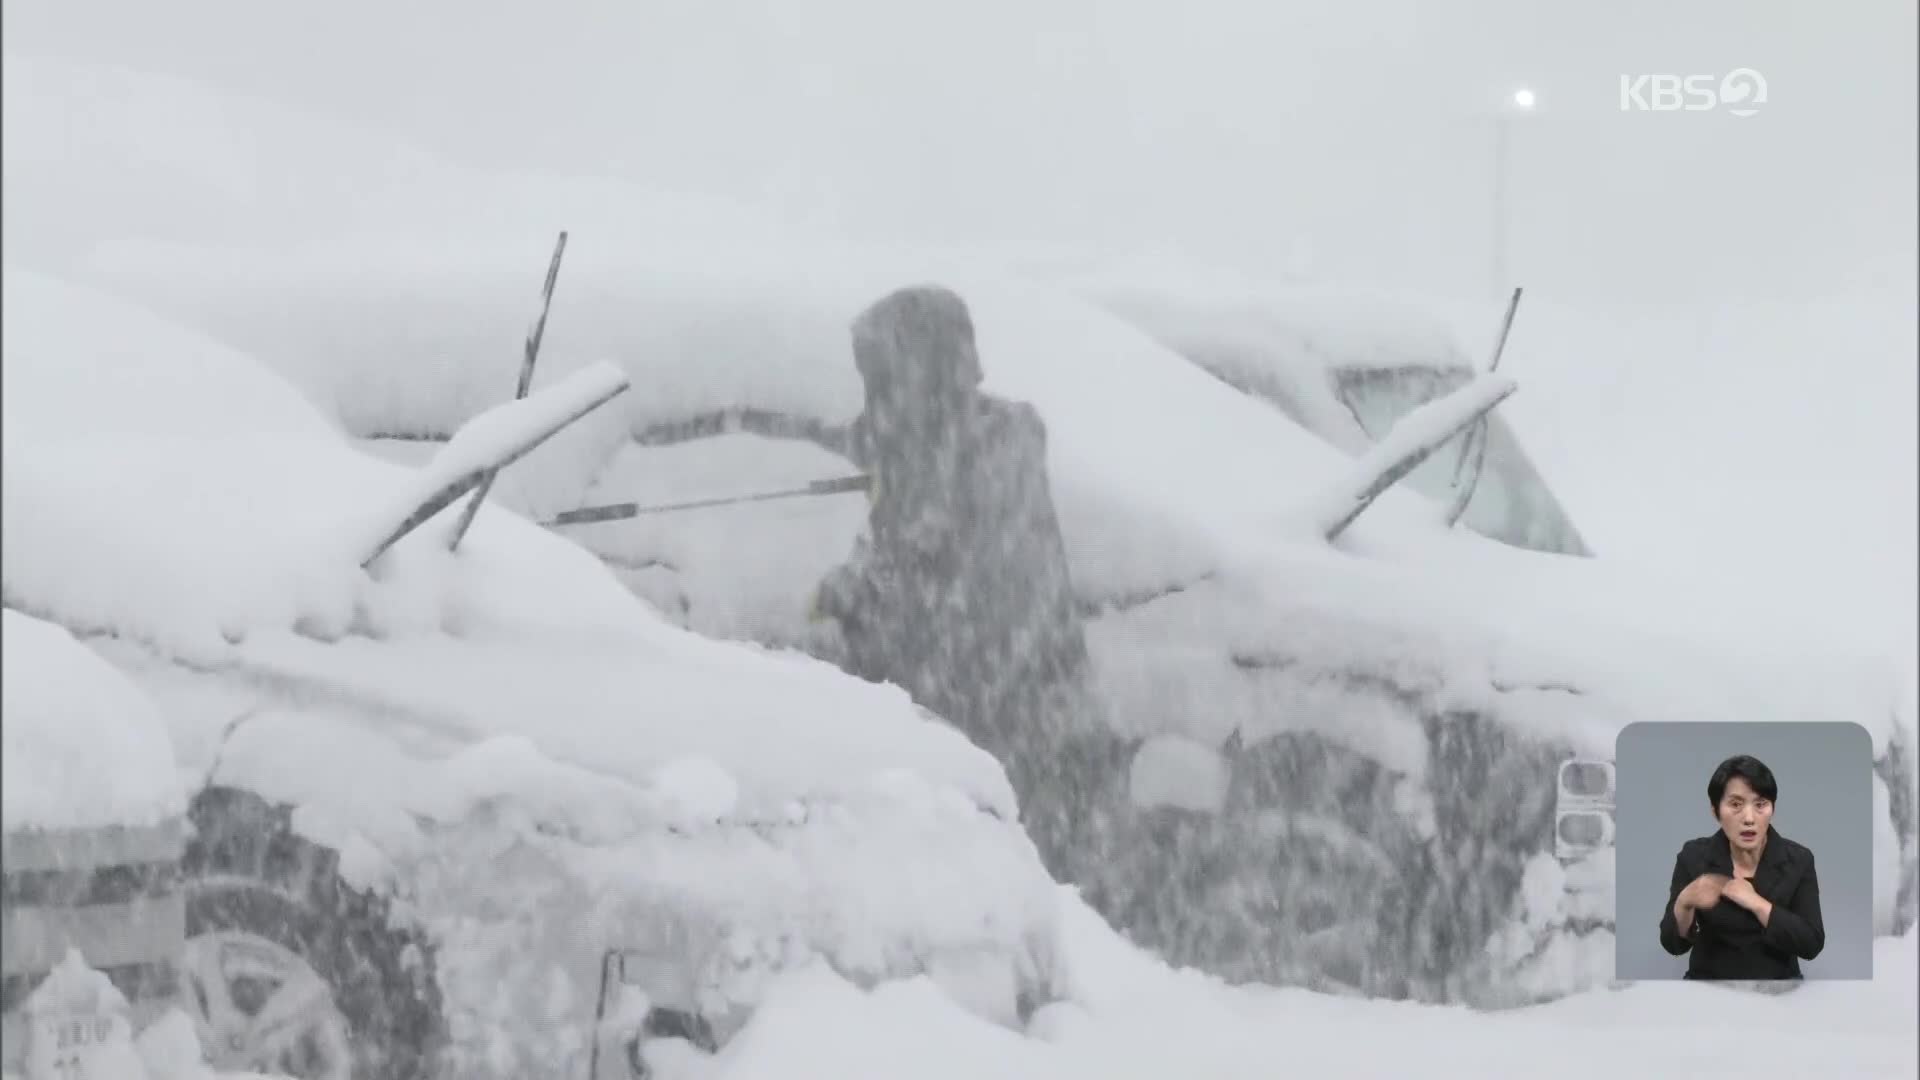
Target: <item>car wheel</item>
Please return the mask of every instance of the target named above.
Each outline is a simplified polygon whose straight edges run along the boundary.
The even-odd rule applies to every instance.
[[[210,789],[196,798],[191,814],[197,832],[184,860],[188,937],[181,978],[181,1002],[196,1024],[204,1051],[215,1068],[279,1073],[300,1080],[412,1080],[432,1074],[433,1059],[444,1039],[444,1021],[429,948],[419,932],[392,923],[386,898],[353,889],[338,877],[336,853],[293,834],[288,810],[235,789]]]

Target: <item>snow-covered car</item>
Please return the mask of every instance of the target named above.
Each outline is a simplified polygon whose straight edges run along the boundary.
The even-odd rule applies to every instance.
[[[4,820],[4,893],[0,895],[0,964],[4,967],[0,1068],[25,1073],[30,1054],[44,1060],[93,1055],[107,1037],[109,1015],[69,1011],[34,1016],[27,1003],[72,950],[107,977],[129,1006],[129,1021],[142,1028],[171,1004],[184,945],[185,909],[177,878],[185,840],[185,796],[167,732],[156,708],[132,683],[61,628],[8,609],[0,626],[5,671],[0,821]]]
[[[1358,296],[1325,289],[1251,287],[1245,283],[1215,283],[1209,288],[1169,279],[1161,271],[1136,277],[1114,273],[1078,276],[1066,282],[1073,290],[1236,389],[1264,401],[1343,452],[1356,457],[1378,443],[1413,409],[1467,385],[1477,372],[1449,325],[1400,298]],[[1547,484],[1504,416],[1496,410],[1484,418],[1484,436],[1454,440],[1405,476],[1406,487],[1445,504],[1454,500],[1461,469],[1478,467],[1478,481],[1468,485],[1457,520],[1468,529],[1515,546],[1550,553],[1584,556],[1592,554],[1578,527]]]
[[[360,451],[289,384],[244,354],[119,299],[12,266],[5,273],[4,573],[9,655],[27,618],[157,707],[143,739],[107,738],[107,755],[156,754],[139,777],[101,774],[128,795],[191,778],[182,808],[191,824],[174,896],[184,905],[183,1000],[215,1065],[323,1077],[630,1076],[648,1039],[711,1051],[739,1029],[770,974],[820,963],[855,983],[923,973],[981,1016],[1013,1026],[1054,994],[1056,890],[1023,831],[999,764],[894,689],[861,682],[802,654],[703,639],[664,621],[578,546],[488,505],[451,551],[455,502],[538,422],[549,432],[626,384],[602,366],[486,413],[421,469],[397,468]],[[57,677],[45,700],[63,716],[84,708],[96,680]],[[14,844],[12,799],[40,789],[15,782],[14,665],[8,664],[9,871]]]
[[[911,280],[959,283],[975,311],[994,393],[1033,402],[1045,413],[1051,475],[1097,655],[1154,654],[1148,634],[1166,630],[1161,669],[1190,676],[1121,713],[1129,727],[1116,765],[1143,814],[1183,828],[1205,825],[1225,750],[1324,745],[1333,776],[1303,756],[1300,805],[1282,804],[1275,823],[1344,840],[1336,824],[1359,814],[1417,818],[1436,752],[1492,758],[1542,741],[1606,750],[1623,716],[1785,714],[1810,700],[1873,731],[1886,785],[1879,816],[1876,914],[1903,926],[1910,913],[1911,734],[1891,714],[1877,677],[1789,653],[1761,685],[1755,663],[1695,668],[1698,634],[1636,638],[1655,609],[1663,624],[1674,604],[1629,597],[1623,637],[1601,619],[1542,614],[1608,585],[1603,568],[1573,569],[1435,539],[1430,508],[1393,491],[1343,538],[1340,551],[1293,527],[1286,511],[1346,460],[1059,289],[972,288],[950,267],[863,264],[851,281],[830,250],[692,197],[550,178],[499,184],[336,122],[126,69],[91,69],[9,54],[4,95],[8,257],[137,299],[267,362],[379,455],[426,468],[463,422],[496,405],[514,385],[515,365],[552,228],[574,229],[538,385],[571,368],[616,358],[633,387],[499,477],[499,501],[539,518],[628,496],[649,505],[710,499],[839,476],[850,461],[838,431],[860,409],[846,320],[875,297]],[[141,536],[141,572],[111,575],[101,593],[136,592],[180,578],[187,585],[108,637],[98,597],[66,596],[91,648],[172,689],[167,719],[200,777],[259,795],[267,815],[329,853],[345,882],[385,878],[371,891],[425,948],[458,1075],[549,1075],[579,1063],[539,1055],[581,1043],[568,997],[648,974],[644,949],[582,958],[599,947],[574,882],[666,873],[669,890],[717,875],[698,896],[787,921],[867,960],[889,949],[908,972],[924,944],[973,936],[983,923],[995,944],[947,957],[945,982],[989,1005],[1018,923],[990,904],[1026,890],[1032,868],[977,814],[915,842],[980,843],[937,855],[861,838],[890,822],[920,789],[856,806],[844,829],[816,817],[758,847],[759,829],[642,833],[642,840],[600,844],[593,764],[683,806],[722,785],[698,763],[660,775],[683,746],[720,762],[743,790],[777,791],[809,773],[828,791],[824,805],[860,788],[860,745],[939,744],[945,736],[904,735],[909,709],[860,691],[816,747],[791,729],[792,709],[745,710],[731,682],[744,670],[784,702],[842,704],[839,690],[800,689],[817,671],[780,678],[763,660],[687,645],[699,670],[677,674],[652,617],[638,630],[627,606],[608,646],[622,659],[580,661],[588,683],[621,664],[616,700],[552,737],[522,771],[515,736],[568,716],[546,700],[513,717],[475,699],[508,689],[507,703],[571,685],[548,665],[580,623],[549,601],[608,601],[603,574],[496,515],[482,513],[484,573],[461,573],[467,559],[409,561],[405,580],[293,589],[308,575],[257,575],[268,525],[243,514],[260,491],[271,517],[310,510],[288,482],[246,472],[245,454],[282,464],[286,445],[236,429],[255,409],[280,417],[285,391],[197,400],[226,376],[151,396],[178,424],[135,411],[134,450],[119,445],[84,459],[117,480],[96,521],[65,533],[100,551],[129,519],[167,525],[205,508],[214,520],[175,543]],[[951,992],[906,979],[863,993],[821,964],[776,980],[720,1063],[695,1061],[690,1044],[712,1033],[681,1012],[629,1023],[649,994],[609,1002],[607,1027],[694,1038],[662,1041],[696,1077],[1245,1077],[1288,1073],[1392,1078],[1431,1068],[1434,1059],[1472,1075],[1530,1075],[1550,1068],[1569,1080],[1714,1070],[1726,1050],[1711,1040],[1672,1039],[1674,1020],[1796,1033],[1769,1051],[1791,1075],[1913,1076],[1913,928],[1877,943],[1874,982],[1814,982],[1788,999],[1645,984],[1482,1017],[1461,1009],[1229,986],[1129,946],[1082,903],[1063,903],[1070,1000],[1040,1012],[1023,1038],[950,1007]],[[675,622],[764,642],[833,646],[805,617],[818,578],[846,558],[868,513],[857,494],[735,505],[566,531]],[[1467,899],[1511,918],[1492,942],[1519,959],[1538,944],[1531,992],[1546,997],[1595,979],[1610,965],[1598,937],[1546,930],[1578,920],[1575,897],[1611,910],[1608,860],[1557,847],[1541,823],[1516,890],[1504,883]],[[347,640],[350,678],[318,680],[309,637],[290,675],[277,656],[300,619],[282,602],[371,589],[378,641]],[[125,471],[152,435],[167,461],[189,451],[170,440],[203,436],[216,461],[204,485],[161,492],[161,513]],[[1314,695],[1313,667],[1345,651],[1362,674],[1417,678],[1423,716],[1408,716],[1332,680]],[[1551,753],[1506,770],[1536,799],[1590,812],[1588,764],[1557,770]],[[150,632],[160,614],[246,640],[243,664],[202,673],[198,634]],[[1235,653],[1308,647],[1297,683],[1231,663]],[[1423,712],[1457,690],[1493,717],[1431,742],[1449,724]],[[1366,902],[1365,879],[1339,865],[1305,868],[1293,880]],[[10,604],[18,529],[14,409],[9,405],[6,544]],[[460,655],[455,674],[395,704],[390,685],[428,676],[427,651]],[[363,503],[331,495],[291,536],[327,534]],[[641,712],[671,745],[635,750],[603,736]],[[1282,336],[1324,341],[1320,301],[1290,307]],[[426,649],[391,620],[416,613],[455,639]],[[1181,609],[1167,587],[1240,574]],[[1444,839],[1481,844],[1467,821],[1435,815]],[[1354,807],[1320,813],[1341,780],[1356,781]],[[1200,940],[1167,949],[1234,971]],[[246,611],[254,593],[276,610],[263,620],[207,618]],[[1282,602],[1270,613],[1231,584],[1255,583]],[[131,370],[91,389],[142,393]],[[527,558],[552,584],[498,569]],[[61,416],[95,416],[70,386]],[[1247,714],[1269,715],[1238,739],[1221,735]],[[328,450],[325,475],[363,475]],[[8,304],[9,381],[20,305]],[[529,865],[565,864],[549,890]],[[457,693],[454,705],[419,709],[420,697]],[[1442,627],[1471,629],[1455,654]],[[296,706],[252,712],[261,696]],[[378,942],[380,925],[341,935]]]
[[[1492,413],[1484,476],[1462,523],[1501,544],[1437,522],[1432,495],[1451,483],[1451,453],[1437,454],[1330,544],[1316,519],[1391,421],[1468,368],[1450,334],[1402,306],[1213,280],[1187,269],[1003,273],[1005,264],[866,252],[706,197],[555,177],[483,176],[322,118],[144,75],[9,59],[8,190],[53,207],[74,191],[113,190],[102,214],[41,214],[8,239],[40,264],[130,297],[259,358],[377,455],[416,465],[513,386],[551,230],[573,230],[535,386],[604,360],[627,372],[632,388],[501,475],[493,497],[534,521],[601,504],[655,506],[806,487],[858,468],[847,434],[863,403],[847,337],[850,320],[875,299],[913,281],[951,284],[971,307],[990,394],[1032,406],[1046,425],[1048,477],[1112,737],[1085,761],[1084,795],[1113,807],[1118,833],[1087,894],[1115,924],[1174,959],[1233,976],[1450,1000],[1524,1001],[1603,981],[1611,969],[1611,865],[1604,847],[1604,789],[1564,783],[1604,775],[1616,732],[1634,720],[1832,717],[1867,727],[1876,753],[1876,933],[1912,923],[1915,735],[1896,680],[1885,668],[1788,634],[1776,642],[1693,625],[1688,591],[1582,558],[1584,538]],[[858,493],[755,502],[559,528],[670,619],[696,631],[841,657],[832,631],[808,618],[817,586],[855,547],[870,511]],[[141,117],[160,107],[197,137],[152,147]],[[153,162],[138,186],[111,182],[128,158]],[[238,148],[248,168],[224,168],[198,145]]]
[[[1080,764],[1040,763],[1021,800],[1065,800],[1106,822],[1075,883],[1113,924],[1174,960],[1235,978],[1431,1000],[1513,1005],[1604,983],[1612,976],[1612,870],[1605,802],[1615,735],[1634,720],[1824,717],[1858,722],[1872,734],[1875,759],[1876,933],[1911,925],[1915,903],[1914,734],[1892,669],[1792,637],[1728,639],[1693,622],[1688,598],[1588,557],[1579,533],[1510,436],[1494,427],[1476,529],[1448,529],[1430,490],[1394,486],[1331,544],[1324,519],[1389,425],[1470,372],[1443,332],[1354,338],[1354,328],[1409,325],[1407,310],[1338,311],[1256,290],[1231,304],[1105,281],[1015,278],[978,266],[780,246],[641,212],[642,223],[582,213],[540,362],[547,378],[602,360],[628,372],[635,391],[533,456],[496,495],[536,521],[611,503],[647,508],[804,487],[861,469],[848,433],[863,404],[847,328],[872,300],[915,280],[950,284],[970,307],[989,394],[1033,406],[1046,425],[1046,463],[1108,732]],[[382,456],[421,461],[511,375],[540,260],[532,229],[456,235],[347,235],[257,260],[237,251],[127,247],[93,261],[90,272],[261,356]],[[866,527],[867,500],[846,492],[557,526],[684,627],[842,658],[831,630],[808,617],[818,584],[849,556]]]

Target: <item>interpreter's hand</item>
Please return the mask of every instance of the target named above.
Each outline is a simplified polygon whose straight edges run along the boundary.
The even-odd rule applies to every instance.
[[[1720,890],[1721,896],[1743,908],[1754,910],[1764,901],[1754,888],[1750,879],[1738,878],[1726,883]]]
[[[1703,874],[1698,877],[1683,890],[1683,897],[1688,905],[1698,910],[1706,910],[1715,907],[1721,899],[1730,880],[1727,875],[1715,874]]]

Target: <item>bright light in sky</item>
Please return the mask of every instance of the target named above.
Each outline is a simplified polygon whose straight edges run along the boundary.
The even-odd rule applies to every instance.
[[[1511,98],[1515,107],[1524,110],[1531,110],[1534,106],[1536,101],[1534,93],[1529,89],[1523,88],[1515,91]]]

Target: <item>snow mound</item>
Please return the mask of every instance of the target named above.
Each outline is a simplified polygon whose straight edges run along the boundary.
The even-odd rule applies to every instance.
[[[723,1080],[770,1075],[870,1078],[1046,1077],[1050,1080],[1180,1077],[1224,1079],[1290,1073],[1309,1076],[1402,1077],[1444,1059],[1461,1076],[1535,1076],[1545,1061],[1573,1080],[1605,1080],[1622,1075],[1668,1075],[1678,1068],[1712,1071],[1720,1048],[1678,1037],[1700,1023],[1759,1024],[1791,1036],[1782,1043],[1789,1072],[1888,1078],[1911,1075],[1916,1061],[1912,1035],[1914,935],[1878,942],[1873,981],[1812,983],[1781,997],[1682,983],[1635,985],[1587,992],[1547,1005],[1495,1014],[1461,1008],[1350,999],[1301,991],[1229,986],[1193,972],[1171,969],[1126,943],[1065,889],[1062,912],[1078,987],[1072,1001],[1043,1009],[1024,1040],[962,1012],[926,981],[899,982],[864,992],[820,968],[789,973],[773,987],[751,1025],[711,1060],[665,1042],[648,1059],[665,1080]]]
[[[288,625],[311,613],[343,626],[352,614],[354,562],[330,562],[322,550],[340,513],[355,510],[358,490],[395,487],[396,473],[339,461],[337,434],[291,388],[239,355],[139,310],[9,266],[4,282],[5,518],[4,576],[10,602],[58,615],[69,626],[112,628],[202,651],[259,624]]]
[[[0,681],[0,730],[4,730],[4,753],[0,753],[0,819],[9,833],[22,828],[66,829],[154,825],[184,812],[184,794],[162,716],[144,693],[119,672],[75,640],[67,630],[7,608],[0,626],[6,678]]]

